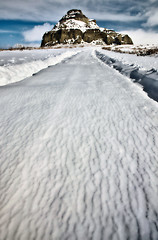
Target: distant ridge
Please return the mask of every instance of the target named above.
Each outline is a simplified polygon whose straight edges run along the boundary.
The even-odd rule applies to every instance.
[[[87,18],[82,12],[82,11],[77,9],[73,9],[68,11],[66,15],[61,18],[60,20],[54,27],[51,31],[47,32],[43,35],[43,38],[41,44],[42,47],[47,46],[53,46],[57,44],[73,44],[88,43],[92,43],[101,45],[106,44],[108,45],[113,44],[119,45],[124,44],[133,44],[132,40],[131,39],[128,35],[123,35],[112,30],[109,30],[105,28],[101,28],[97,25],[95,20]]]

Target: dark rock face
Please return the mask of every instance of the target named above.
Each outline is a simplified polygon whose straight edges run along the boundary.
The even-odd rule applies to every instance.
[[[72,29],[68,30],[64,29],[61,29],[57,31],[51,31],[44,34],[43,39],[41,45],[42,46],[52,46],[58,44],[65,44],[69,43],[76,44],[82,43],[81,42],[83,38],[83,34],[81,30],[77,29]]]
[[[83,35],[83,41],[86,42],[90,43],[90,42],[102,39],[105,43],[106,41],[107,35],[104,33],[99,30],[101,29],[88,29],[88,31],[87,29]]]
[[[58,31],[57,32],[59,37],[58,41],[60,42],[58,43],[63,43],[63,44],[68,42],[73,43],[80,43],[82,39],[82,35],[83,35],[82,31],[78,29],[74,30],[76,29],[70,29],[69,31],[62,29]]]
[[[84,15],[83,14],[81,10],[73,9],[71,10],[69,10],[65,16],[64,15],[60,21],[59,21],[61,24],[69,19],[73,19],[77,20],[82,21],[88,24],[89,19]]]
[[[41,44],[42,47],[47,46],[52,46],[58,44],[78,44],[86,42],[89,43],[94,42],[97,44],[109,44],[107,45],[114,44],[120,45],[123,44],[133,44],[132,40],[131,39],[128,35],[122,35],[112,30],[109,30],[105,28],[103,29],[101,28],[97,25],[95,20],[91,20],[86,17],[82,12],[81,10],[73,9],[69,11],[68,11],[66,15],[62,17],[62,19],[56,24],[52,30],[44,34]]]
[[[122,36],[122,41],[127,43],[128,44],[133,44],[133,42],[131,38],[126,34],[127,35]]]

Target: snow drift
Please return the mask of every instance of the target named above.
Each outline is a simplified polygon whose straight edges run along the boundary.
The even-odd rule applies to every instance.
[[[70,57],[78,53],[79,50],[67,50],[63,49],[59,50],[52,50],[46,49],[48,50],[30,50],[22,52],[18,51],[12,51],[10,52],[8,51],[0,53],[1,54],[0,71],[0,86],[20,81],[27,77],[29,77],[43,69],[46,68],[51,65],[54,65],[60,62],[65,59]]]
[[[131,55],[127,56],[129,54],[123,54],[106,51],[105,50],[103,51],[96,51],[96,56],[102,61],[108,65],[119,71],[119,72],[133,80],[133,82],[138,83],[142,85],[145,92],[147,92],[148,96],[157,101],[158,101],[158,73],[157,69],[153,68],[154,66],[157,67],[158,65],[158,61],[155,60],[155,57],[140,57],[133,55],[133,61]],[[144,60],[144,67],[142,67],[142,60]],[[139,60],[139,65],[137,62],[138,58]]]

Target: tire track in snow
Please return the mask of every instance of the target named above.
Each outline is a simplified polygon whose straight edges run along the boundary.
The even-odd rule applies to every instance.
[[[0,204],[0,235],[2,240],[25,239],[120,239],[154,239],[158,239],[158,205],[157,201],[158,193],[158,147],[158,117],[158,107],[128,80],[113,70],[97,61],[89,49],[56,66],[51,67],[26,80],[0,89],[0,149],[0,160],[1,166],[0,187],[1,191]]]

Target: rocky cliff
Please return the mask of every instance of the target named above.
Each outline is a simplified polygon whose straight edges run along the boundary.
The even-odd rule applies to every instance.
[[[105,28],[101,28],[97,25],[95,20],[91,19],[89,19],[83,14],[81,10],[73,9],[69,11],[68,11],[66,15],[62,17],[62,18],[54,27],[51,31],[45,33],[42,40],[41,45],[42,47],[47,46],[52,46],[58,44],[78,44],[86,42],[88,43],[103,44],[109,44],[107,45],[114,44],[120,45],[123,44],[133,44],[133,43],[131,39],[128,35],[123,35],[112,30],[109,30]]]

